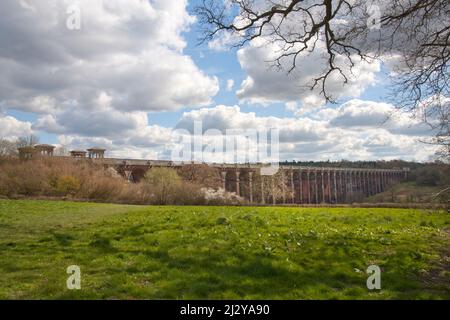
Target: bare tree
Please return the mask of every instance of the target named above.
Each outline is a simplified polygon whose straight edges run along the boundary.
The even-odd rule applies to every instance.
[[[356,62],[363,61],[370,62],[379,59],[395,62],[393,81],[392,100],[400,109],[405,110],[429,125],[436,135],[432,142],[449,148],[449,72],[450,2],[445,0],[298,0],[204,0],[196,9],[203,32],[202,41],[209,41],[228,33],[229,37],[236,40],[232,45],[239,47],[257,39],[277,45],[276,58],[271,62],[273,66],[291,72],[298,67],[298,60],[301,55],[324,49],[323,53],[326,62],[319,76],[312,79],[308,87],[312,90],[317,90],[329,102],[336,102],[327,85],[332,78],[340,77],[343,83],[347,83]]]
[[[4,157],[13,156],[17,154],[17,149],[15,143],[6,139],[0,138],[0,157]]]
[[[33,146],[39,143],[39,137],[34,135],[28,135],[30,136],[20,137],[18,138],[16,142],[16,146],[17,148],[29,146]]]
[[[187,182],[205,187],[216,189],[222,185],[220,172],[215,168],[212,167],[205,164],[189,164],[181,167],[178,172],[182,179]]]
[[[62,145],[60,146],[56,148],[55,147],[54,155],[57,156],[68,156],[69,154],[69,152],[66,146],[64,145]]]
[[[155,168],[151,168],[146,174],[144,178],[144,182],[150,187],[150,190],[154,197],[156,202],[163,205],[173,203],[176,192],[180,187],[182,182],[180,177],[174,169],[170,168],[157,167]]]

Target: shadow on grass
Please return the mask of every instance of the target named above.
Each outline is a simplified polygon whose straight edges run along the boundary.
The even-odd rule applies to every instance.
[[[293,299],[300,298],[307,299],[309,294],[312,298],[337,298],[339,291],[352,287],[356,298],[366,292],[365,278],[357,274],[349,274],[336,270],[323,268],[308,270],[304,269],[290,270],[288,266],[280,266],[279,257],[254,254],[236,254],[232,257],[239,263],[229,263],[226,257],[220,254],[196,255],[186,258],[174,258],[165,250],[161,250],[126,252],[125,256],[131,254],[135,255],[144,253],[150,259],[162,267],[158,270],[142,266],[135,266],[124,269],[109,267],[105,268],[104,274],[128,276],[139,279],[140,275],[157,274],[151,281],[157,283],[164,282],[162,286],[158,286],[154,296],[146,296],[146,291],[144,287],[141,292],[135,291],[137,298],[168,299],[205,299],[226,298],[237,299],[242,298],[279,299],[288,298]],[[119,287],[126,284],[117,280]],[[116,288],[119,292],[121,288]]]

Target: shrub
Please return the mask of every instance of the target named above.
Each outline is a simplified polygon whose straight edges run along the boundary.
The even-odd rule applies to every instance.
[[[175,189],[174,194],[174,200],[173,204],[180,205],[201,205],[206,204],[205,195],[200,186],[188,182],[182,181],[182,183]]]
[[[205,199],[208,205],[237,205],[242,204],[245,202],[244,198],[240,197],[235,193],[228,192],[223,189],[224,188],[218,188],[220,189],[216,190],[209,188],[202,188],[201,190],[204,194]]]
[[[36,197],[57,197],[69,195],[76,199],[95,201],[135,204],[156,204],[163,205],[167,204],[186,205],[219,204],[240,204],[244,200],[235,194],[209,188],[209,189],[202,188],[203,184],[190,181],[185,181],[180,177],[175,169],[169,168],[153,168],[148,171],[141,183],[130,183],[124,179],[112,168],[106,169],[101,165],[90,161],[55,158],[45,158],[22,161],[15,159],[7,159],[3,158],[0,162],[0,195],[11,197],[19,196]],[[209,173],[204,175],[210,183],[216,179],[208,180],[213,175]]]
[[[63,195],[68,195],[68,194],[72,195],[76,194],[79,190],[80,188],[80,184],[77,178],[74,177],[70,175],[64,175],[59,177],[58,177],[56,185],[56,192]]]
[[[181,178],[174,169],[168,168],[152,168],[145,174],[144,181],[147,184],[151,191],[151,196],[154,203],[163,205],[168,204],[173,204],[175,201],[175,194],[179,189],[181,185]]]
[[[47,178],[49,174],[49,170],[43,163],[39,162],[34,163],[33,166],[22,163],[15,164],[11,159],[10,161],[4,162],[0,170],[0,189],[4,195],[11,196],[20,195],[31,196],[42,195],[50,192],[51,188]]]

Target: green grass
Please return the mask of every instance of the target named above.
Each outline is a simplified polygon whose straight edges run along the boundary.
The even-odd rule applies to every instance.
[[[230,207],[151,207],[65,202],[0,200],[0,298],[5,299],[270,299],[416,299],[432,298],[450,299],[448,260],[450,217],[445,213],[405,209]],[[375,263],[382,268],[381,291],[369,291],[366,287],[366,267]],[[82,290],[67,290],[66,285],[66,268],[70,265],[80,265],[82,276]]]

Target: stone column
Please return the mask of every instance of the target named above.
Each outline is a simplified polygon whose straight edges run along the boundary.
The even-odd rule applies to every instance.
[[[360,192],[360,171],[356,171],[355,174],[355,184],[356,188],[355,190],[358,195]]]
[[[364,176],[365,172],[363,171],[361,171],[360,174],[360,185],[361,191],[363,196],[366,196],[366,190]]]
[[[364,196],[367,196],[367,190],[365,182],[365,171],[362,171],[361,174],[361,182],[360,180],[362,192]]]
[[[376,175],[376,171],[372,171],[371,173],[371,177],[372,183],[373,194],[377,194],[379,192],[377,192]]]
[[[361,190],[361,191],[364,197],[366,194],[366,188],[364,184],[364,171],[360,171],[359,176],[359,183]]]
[[[373,194],[377,194],[378,193],[377,189],[376,178],[376,171],[372,171],[371,174],[371,178],[372,184]]]
[[[359,176],[359,180],[360,190],[362,195],[365,196],[365,192],[364,177],[364,171],[360,171]]]
[[[322,197],[322,202],[325,203],[325,195],[324,180],[324,171],[322,168],[321,175],[321,181]]]
[[[302,177],[302,173],[301,168],[298,173],[299,175],[299,203],[302,204],[303,204],[303,188],[302,183],[303,185]]]
[[[274,189],[274,179],[272,175],[271,177],[271,181],[272,197],[272,204],[275,205],[276,203],[276,199]]]
[[[264,176],[262,175],[260,175],[261,183],[261,203],[264,204],[265,204],[264,186]]]
[[[286,192],[285,175],[283,168],[281,171],[282,193],[282,201],[284,205],[286,202]]]
[[[226,191],[226,176],[227,172],[225,171],[223,171],[221,172],[222,180],[223,189]]]
[[[346,202],[347,202],[350,196],[349,183],[349,178],[347,169],[344,169],[344,180],[345,196]]]
[[[236,193],[239,197],[240,195],[240,171],[238,170],[236,170]]]
[[[367,170],[364,175],[364,177],[366,188],[366,196],[370,196],[371,195],[370,193],[369,178],[369,174]]]
[[[376,194],[378,193],[377,189],[376,178],[376,172],[374,171],[372,171],[372,179],[373,193]]]
[[[329,169],[327,173],[328,181],[328,190],[329,202],[331,205],[332,201],[332,191],[331,182],[330,171]]]
[[[315,194],[315,203],[317,204],[319,203],[318,196],[318,191],[317,176],[317,170],[315,170],[314,173],[314,178]]]
[[[374,187],[374,180],[373,171],[372,171],[370,172],[369,173],[369,177],[370,185],[371,193],[372,195],[376,194],[376,191]]]
[[[381,171],[378,171],[378,181],[379,191],[380,193],[383,192],[382,181],[381,175]]]
[[[339,203],[338,202],[338,198],[337,185],[336,175],[336,171],[333,171],[334,192],[335,204]]]
[[[253,172],[250,172],[248,173],[249,177],[249,197],[250,203],[253,203]]]
[[[350,200],[353,201],[353,189],[352,172],[350,169],[349,174],[349,188],[350,196]]]
[[[377,176],[377,190],[379,194],[381,192],[380,181],[380,173],[378,170],[376,174]]]
[[[294,177],[294,173],[292,169],[290,172],[291,194],[292,204],[296,203],[295,202],[295,192]]]
[[[385,175],[385,185],[387,189],[390,185],[389,176],[389,171],[386,170]]]
[[[308,169],[307,174],[307,181],[308,198],[308,204],[311,204],[311,194],[310,177],[310,172]]]

